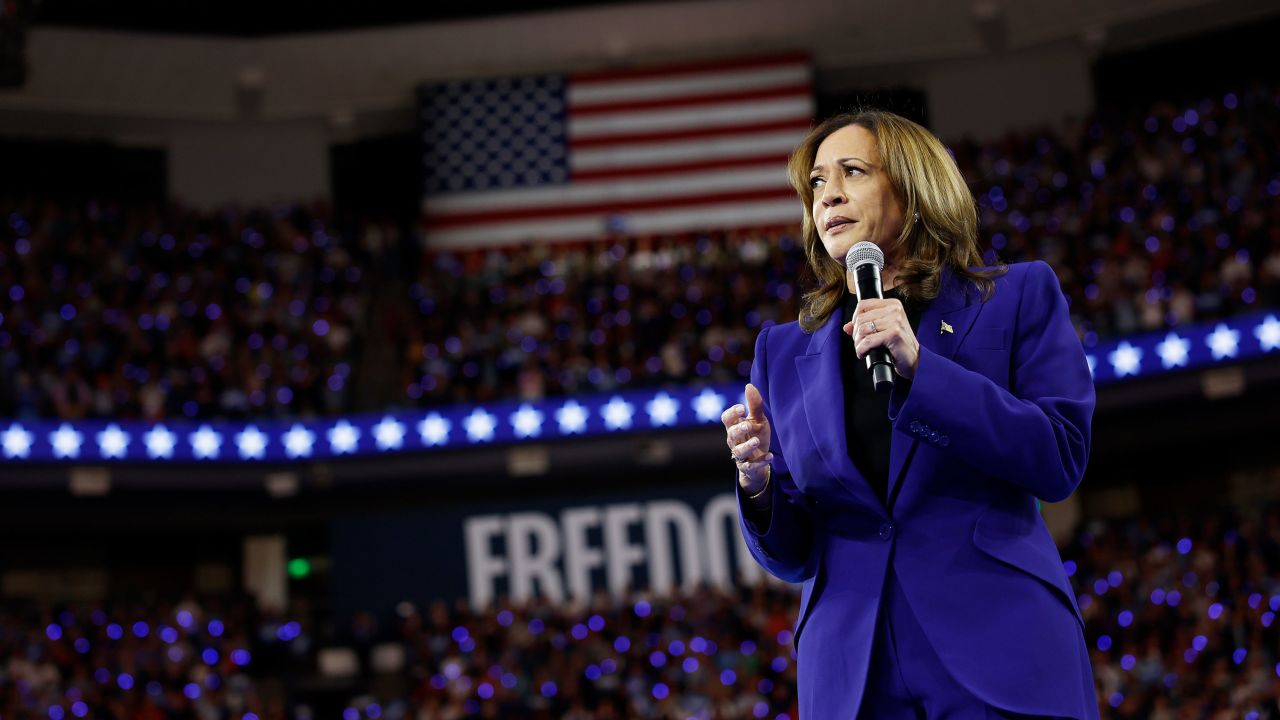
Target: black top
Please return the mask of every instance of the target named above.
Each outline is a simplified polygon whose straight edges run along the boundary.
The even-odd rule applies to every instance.
[[[891,426],[888,420],[889,392],[876,393],[864,358],[858,359],[852,338],[842,333],[841,342],[841,364],[844,389],[844,407],[848,452],[851,459],[860,472],[865,476],[882,503],[886,503],[890,456]],[[919,302],[903,301],[910,325],[917,334],[923,306]],[[842,325],[852,317],[857,305],[856,295],[847,292],[841,308],[843,314]],[[910,381],[895,373],[894,378],[896,389],[903,394],[910,390]],[[884,297],[902,300],[897,286],[884,292]]]

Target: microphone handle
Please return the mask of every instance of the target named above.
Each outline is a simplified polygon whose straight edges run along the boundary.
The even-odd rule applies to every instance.
[[[877,392],[885,392],[890,390],[894,384],[894,368],[891,354],[884,347],[877,347],[868,352],[864,359],[868,369],[872,374],[873,385]],[[859,302],[866,298],[883,298],[880,270],[874,263],[868,262],[857,266],[854,270],[854,289]]]

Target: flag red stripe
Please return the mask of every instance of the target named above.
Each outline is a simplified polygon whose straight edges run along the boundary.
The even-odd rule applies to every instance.
[[[785,120],[737,126],[709,126],[679,130],[635,133],[622,133],[610,135],[596,135],[588,138],[570,139],[568,144],[572,150],[627,144],[657,143],[702,138],[735,136],[786,130],[809,131],[812,122],[807,119],[802,121],[792,120]]]
[[[683,107],[693,107],[739,101],[771,99],[793,95],[807,99],[811,96],[812,86],[807,83],[798,83],[771,88],[726,91],[683,97],[671,97],[654,99],[627,101],[614,101],[585,105],[574,104],[570,109],[570,118],[589,117],[611,113]]]
[[[428,258],[447,257],[484,257],[494,251],[511,251],[524,249],[528,247],[527,243],[505,243],[478,247],[449,247],[443,248],[427,246],[423,251]],[[557,246],[572,249],[590,249],[598,247],[600,240],[600,235],[558,237],[554,241]],[[770,223],[750,227],[749,231],[754,234],[783,233],[799,233],[801,226],[797,223]],[[655,233],[660,238],[678,238],[693,239],[706,230],[690,229]],[[748,229],[742,228],[716,230],[726,236],[731,236]],[[419,225],[426,230],[426,222]]]
[[[580,85],[610,83],[626,80],[673,77],[719,71],[734,71],[808,63],[810,59],[808,53],[790,53],[771,56],[728,59],[719,61],[681,64],[654,67],[578,73],[569,75],[569,83]]]
[[[796,197],[794,191],[771,188],[764,190],[741,191],[729,193],[713,193],[682,197],[672,197],[641,200],[534,206],[511,209],[501,209],[427,217],[427,228],[440,229],[552,217],[581,215],[671,208],[714,203],[744,202],[790,198]]]
[[[644,166],[614,167],[572,171],[572,181],[576,183],[599,180],[682,173],[776,163],[781,171],[789,158],[789,154],[770,153],[758,155],[709,160],[690,163],[676,164],[667,163]]]

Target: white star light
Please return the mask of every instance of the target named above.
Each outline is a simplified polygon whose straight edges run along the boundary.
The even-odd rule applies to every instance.
[[[631,427],[634,410],[632,405],[618,396],[614,396],[603,406],[602,411],[606,428],[610,430],[625,430]]]
[[[223,437],[206,424],[199,427],[196,432],[192,433],[189,437],[194,456],[198,459],[212,459],[218,457]]]
[[[1211,334],[1207,337],[1206,341],[1212,352],[1214,359],[1222,359],[1236,356],[1237,352],[1240,332],[1229,328],[1224,323],[1219,323]]]
[[[556,411],[555,415],[562,434],[573,434],[580,433],[584,430],[589,413],[586,408],[570,398],[566,404]]]
[[[287,456],[294,459],[311,456],[315,439],[315,434],[296,422],[282,437]]]
[[[32,433],[26,430],[19,423],[12,423],[6,431],[0,435],[0,442],[3,446],[6,457],[13,458],[20,457],[24,458],[29,457],[30,449],[34,441],[34,437]]]
[[[1086,355],[1086,359],[1089,371],[1092,378],[1095,374],[1096,370],[1097,360],[1096,356],[1092,355]]]
[[[161,423],[144,434],[144,440],[149,456],[154,459],[161,458],[172,458],[177,437]]]
[[[69,424],[63,423],[57,430],[49,434],[49,441],[53,448],[55,458],[78,458],[83,440],[82,434],[73,429]]]
[[[401,449],[406,430],[404,425],[390,416],[385,416],[373,429],[378,448],[384,450]]]
[[[263,459],[268,437],[254,425],[250,425],[234,437],[242,459]]]
[[[428,446],[442,445],[447,442],[450,429],[450,422],[437,413],[433,412],[424,418],[418,425],[418,430],[423,443]]]
[[[510,417],[510,421],[517,437],[524,438],[535,437],[540,435],[544,414],[528,404],[522,404]]]
[[[360,435],[359,429],[351,425],[347,420],[343,419],[326,433],[331,446],[331,450],[336,454],[353,453],[357,446]]]
[[[1187,365],[1189,349],[1191,344],[1189,340],[1181,337],[1171,331],[1156,347],[1156,351],[1161,358],[1163,367],[1168,368]]]
[[[484,442],[492,440],[496,423],[494,416],[477,407],[463,421],[469,439],[473,442]]]
[[[1274,315],[1269,314],[1262,323],[1255,327],[1254,334],[1258,340],[1264,352],[1280,349],[1280,323]]]
[[[719,420],[725,406],[724,397],[714,392],[709,388],[705,388],[693,401],[694,409],[699,421],[711,423]]]
[[[651,422],[654,426],[674,425],[679,409],[679,403],[664,392],[660,392],[653,400],[646,404],[646,409],[649,414]]]
[[[1127,375],[1136,375],[1140,368],[1142,353],[1141,349],[1133,346],[1126,341],[1122,341],[1116,350],[1110,353],[1109,359],[1118,378]]]
[[[112,423],[103,431],[96,435],[101,455],[105,458],[113,458],[124,459],[130,439],[129,435],[116,424]]]

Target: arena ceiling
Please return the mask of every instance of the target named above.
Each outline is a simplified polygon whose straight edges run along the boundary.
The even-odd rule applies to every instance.
[[[29,20],[31,25],[223,36],[247,38],[284,34],[314,32],[526,14],[555,10],[627,3],[635,4],[636,0],[492,0],[485,2],[460,2],[456,0],[382,1],[350,0],[158,0],[31,0]]]
[[[3,5],[30,26],[132,31],[245,38],[528,15],[561,10],[606,8],[613,6],[704,4],[711,0],[491,0],[487,3],[462,0],[163,0],[9,0]],[[1008,40],[1015,46],[1068,32],[1080,34],[1087,42],[1144,42],[1161,35],[1204,29],[1276,11],[1275,0],[835,0],[775,0],[779,5],[806,17],[812,14],[838,26],[871,24],[880,33],[938,34],[977,28],[988,47],[999,48]],[[759,8],[761,3],[743,2],[743,6]]]
[[[182,33],[231,37],[256,37],[294,33],[391,26],[395,24],[439,22],[447,20],[488,18],[591,6],[623,4],[623,0],[493,0],[482,3],[462,3],[456,0],[415,1],[317,0],[184,0],[180,4],[170,0],[116,0],[106,4],[99,0],[32,0],[29,18],[33,26],[120,29],[127,31]]]

